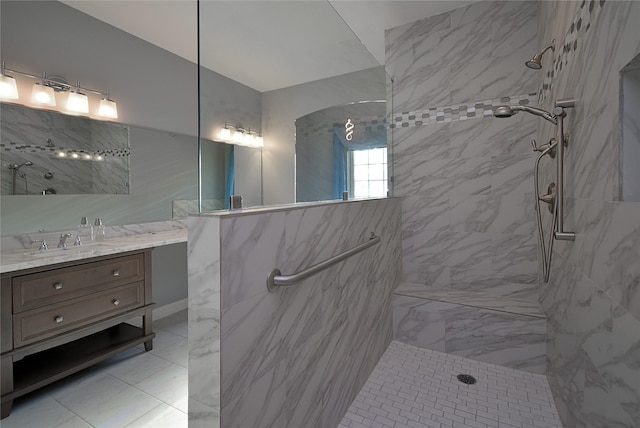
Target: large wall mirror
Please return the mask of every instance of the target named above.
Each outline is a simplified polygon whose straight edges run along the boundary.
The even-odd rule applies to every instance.
[[[2,235],[76,227],[81,217],[101,217],[109,225],[134,223],[181,218],[199,208],[206,210],[222,208],[229,192],[242,195],[247,206],[295,202],[295,122],[298,117],[331,106],[385,98],[386,76],[383,68],[368,52],[328,2],[201,2],[201,83],[197,85],[196,30],[196,2],[172,1],[155,2],[17,1],[0,1],[0,50],[7,69],[20,70],[36,76],[61,77],[73,85],[100,90],[117,102],[118,118],[104,120],[91,112],[82,115],[128,132],[128,171],[128,183],[107,194],[57,191],[65,186],[55,183],[71,168],[60,163],[58,167],[22,153],[14,158],[0,150],[2,189],[0,201]],[[225,123],[261,132],[265,142],[263,149],[223,144],[217,135]],[[26,109],[64,113],[65,93],[57,94],[58,108],[37,107],[28,99],[34,80],[15,74],[21,96],[20,102],[1,100],[3,108],[16,104]],[[186,22],[180,37],[167,37],[163,29],[169,23],[155,24],[161,10],[170,18]],[[61,142],[64,138],[43,132],[31,143],[40,149],[71,148]],[[319,53],[317,44],[320,32],[332,35],[331,46]],[[353,66],[347,71],[329,70],[329,57]],[[318,30],[306,41],[296,32],[313,22]],[[213,22],[246,22],[251,18],[251,31],[241,24],[221,29],[221,25],[206,25]],[[250,59],[239,70],[228,70],[222,65],[236,63],[241,58]],[[287,68],[287,57],[303,65],[303,70]],[[264,37],[272,28],[288,29],[276,37]],[[146,31],[156,29],[165,39],[156,39]],[[9,130],[11,114],[0,117]],[[76,148],[78,155],[97,150]],[[124,160],[117,175],[126,176]],[[198,94],[201,122],[198,129]],[[12,176],[15,165],[15,192]],[[217,64],[206,59],[216,57]]]
[[[187,217],[188,212],[198,211],[198,161],[196,64],[82,12],[62,2],[52,1],[1,1],[0,49],[7,71],[16,81],[20,99],[1,99],[1,132],[1,234],[6,235],[45,230],[58,230],[78,226],[81,217],[101,217],[107,225],[127,224]],[[71,115],[66,104],[69,91],[55,92],[56,107],[31,102],[32,85],[43,82],[7,70],[14,70],[33,75],[60,78],[75,85],[110,93],[110,97],[117,102],[117,118],[106,119],[95,114],[101,97],[83,89],[89,100],[89,113]],[[204,136],[200,144],[203,176],[202,207],[207,210],[224,208],[225,185],[228,180],[230,145],[214,142],[212,136]],[[223,98],[226,103],[251,91],[230,85]],[[197,44],[195,37],[186,43]]]

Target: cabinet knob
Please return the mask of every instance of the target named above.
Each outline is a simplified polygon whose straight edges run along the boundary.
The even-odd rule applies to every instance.
[[[118,306],[120,303],[119,299],[115,299],[111,302],[116,306]]]
[[[64,321],[64,320],[63,316],[56,316],[54,319],[56,323],[60,323]]]
[[[116,277],[120,275],[119,269],[117,269],[113,271],[113,276]]]
[[[54,284],[54,288],[57,290],[61,290],[63,288],[63,284],[61,282],[57,282]]]

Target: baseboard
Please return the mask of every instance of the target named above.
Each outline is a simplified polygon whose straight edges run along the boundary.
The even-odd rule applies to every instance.
[[[188,308],[188,297],[180,300],[167,304],[157,308],[153,309],[152,315],[152,319],[155,321],[164,318]],[[142,327],[142,321],[141,317],[137,317],[127,321],[127,323],[138,327]]]
[[[188,297],[180,300],[164,305],[153,310],[153,319],[156,320],[169,316],[175,313],[179,312],[188,308]]]

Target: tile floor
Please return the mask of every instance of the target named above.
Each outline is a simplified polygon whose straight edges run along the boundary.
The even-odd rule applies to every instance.
[[[473,427],[562,428],[545,376],[493,365],[397,342],[392,342],[345,416],[338,428],[376,427],[381,428],[420,428]],[[80,373],[16,400],[11,415],[0,422],[1,428],[46,428],[127,427],[176,428],[187,427],[188,375],[187,312],[183,311],[154,322],[155,338],[153,351],[146,353],[140,348],[132,349]],[[454,378],[459,373],[472,374],[479,382],[474,385],[464,385]]]
[[[14,401],[12,414],[0,422],[1,428],[44,428],[129,427],[176,428],[187,427],[188,375],[187,310],[154,321],[154,350],[145,353],[142,346],[124,352],[97,365]]]
[[[472,360],[466,358],[425,349],[394,341],[390,345],[347,412],[338,428],[358,428],[365,427],[388,428],[422,428],[473,427],[562,428],[548,384],[545,376]],[[473,386],[462,383],[455,377],[459,374],[470,374],[478,380]]]

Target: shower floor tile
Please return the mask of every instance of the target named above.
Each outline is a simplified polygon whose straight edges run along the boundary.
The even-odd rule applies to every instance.
[[[469,427],[562,428],[547,380],[545,376],[472,360],[462,357],[425,349],[394,341],[390,345],[345,415],[338,428],[359,428],[364,427],[387,428],[422,428]],[[478,382],[471,385],[460,382],[457,378],[458,373],[472,375]]]

